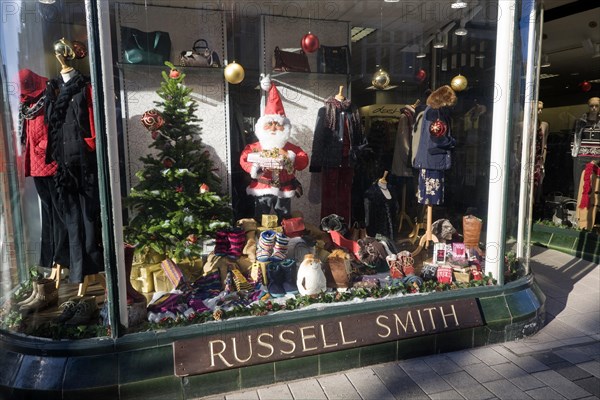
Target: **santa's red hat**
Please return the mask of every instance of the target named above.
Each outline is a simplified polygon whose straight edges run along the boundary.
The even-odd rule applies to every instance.
[[[286,116],[280,96],[280,95],[274,83],[273,85],[272,83],[269,93],[264,111],[264,115],[279,115],[284,117]]]

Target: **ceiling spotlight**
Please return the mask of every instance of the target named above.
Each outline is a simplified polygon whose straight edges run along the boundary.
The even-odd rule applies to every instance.
[[[423,47],[420,47],[419,50],[416,55],[416,58],[424,58],[426,57],[426,53],[424,51]]]
[[[540,67],[544,68],[552,66],[549,60],[549,56],[547,55],[543,55],[542,59],[542,63],[541,63]]]
[[[468,32],[465,28],[461,26],[455,30],[454,34],[460,36],[465,36],[469,33]]]
[[[464,1],[460,0],[456,0],[451,4],[451,8],[454,9],[460,9],[465,8],[467,7],[467,3]]]
[[[400,1],[401,0],[384,0],[384,2],[391,3],[396,3]]]
[[[437,49],[443,48],[445,47],[445,43],[441,34],[437,34],[436,36],[436,40],[433,43],[433,47]]]
[[[38,0],[40,3],[45,4],[54,4],[55,2],[55,0]]]

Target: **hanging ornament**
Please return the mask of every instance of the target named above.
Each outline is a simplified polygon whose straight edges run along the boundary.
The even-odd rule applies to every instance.
[[[429,128],[430,134],[435,137],[441,137],[445,135],[448,129],[447,124],[438,118],[433,122],[431,124]]]
[[[427,76],[426,72],[423,68],[419,69],[415,75],[415,79],[420,83],[424,82]]]
[[[199,187],[199,193],[202,194],[203,194],[209,191],[210,189],[208,185],[204,183],[202,183]]]
[[[169,75],[170,78],[175,79],[179,78],[180,76],[180,72],[176,69],[171,69]]]
[[[77,41],[73,41],[72,43],[75,56],[76,59],[82,59],[86,57],[88,53],[86,45],[84,43]]]
[[[165,157],[162,161],[162,163],[165,168],[170,168],[174,165],[174,161],[173,159],[169,157]]]
[[[465,90],[467,87],[468,83],[467,79],[463,76],[460,74],[451,79],[451,86],[454,91],[459,92]]]
[[[309,32],[303,36],[301,40],[301,46],[302,50],[306,53],[311,53],[316,52],[320,45],[318,37],[310,32]]]
[[[372,81],[372,85],[377,89],[383,90],[384,89],[388,87],[390,83],[390,77],[388,73],[384,70],[380,68],[373,76]]]
[[[226,66],[224,70],[224,76],[227,81],[232,84],[238,84],[242,82],[245,76],[245,72],[242,66],[234,61]]]
[[[587,92],[591,90],[592,86],[592,84],[588,81],[584,81],[578,85],[581,87],[582,92]]]
[[[165,122],[161,114],[155,109],[151,109],[153,110],[146,111],[143,115],[141,119],[142,124],[150,131],[157,131],[163,126]]]

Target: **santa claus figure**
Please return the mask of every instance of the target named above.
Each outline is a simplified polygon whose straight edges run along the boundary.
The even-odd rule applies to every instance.
[[[299,192],[300,186],[294,175],[296,171],[305,169],[308,165],[308,156],[300,147],[288,142],[291,135],[291,125],[289,120],[285,115],[282,102],[277,89],[273,83],[270,88],[266,106],[262,117],[258,119],[255,128],[255,134],[260,141],[247,145],[240,156],[240,166],[251,175],[252,180],[247,189],[247,194],[255,197],[255,218],[260,222],[262,214],[271,214],[271,208],[278,215],[279,223],[283,219],[291,217],[291,199]]]

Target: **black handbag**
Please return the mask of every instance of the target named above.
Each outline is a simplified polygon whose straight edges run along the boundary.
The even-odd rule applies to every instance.
[[[317,72],[322,73],[328,73],[347,74],[349,73],[350,55],[350,51],[348,46],[327,46],[321,45],[318,50],[317,55]]]
[[[204,39],[199,39],[194,42],[191,50],[180,52],[180,65],[183,66],[211,67],[218,68],[221,66],[219,57],[217,53],[209,47],[207,41]]]
[[[123,62],[132,64],[162,65],[170,59],[171,45],[170,37],[168,32],[158,31],[148,32],[144,32],[134,28],[126,27],[121,27],[121,36],[123,52]]]
[[[284,72],[311,72],[310,68],[306,54],[302,51],[298,52],[299,53],[280,50],[277,46],[274,51],[273,71]]]

